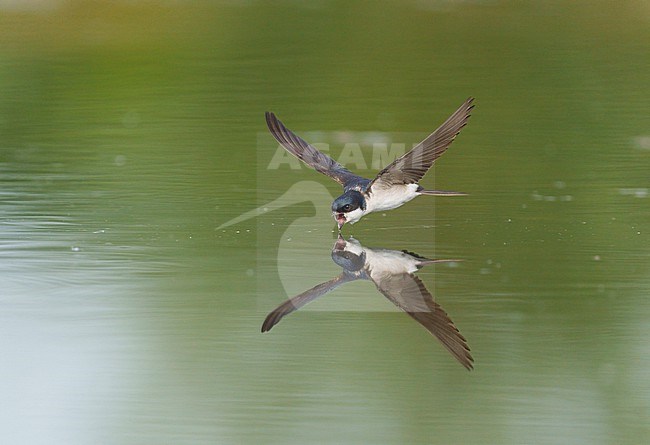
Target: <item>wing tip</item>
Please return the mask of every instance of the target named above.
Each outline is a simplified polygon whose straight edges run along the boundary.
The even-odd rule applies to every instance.
[[[265,319],[261,327],[261,333],[265,333],[270,331],[277,323],[277,321],[275,318],[275,311],[271,313],[265,318]]]
[[[475,98],[471,96],[466,99],[466,100],[461,108],[464,106],[465,108],[465,113],[467,118],[471,117],[470,113],[475,107],[475,106],[474,102]]]
[[[268,127],[271,129],[273,120],[274,121],[278,119],[277,118],[273,112],[267,111],[265,113],[265,119]]]

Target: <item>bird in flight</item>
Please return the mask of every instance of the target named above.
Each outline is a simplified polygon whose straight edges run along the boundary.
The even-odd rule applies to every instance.
[[[464,194],[459,192],[432,190],[426,190],[418,183],[434,163],[447,149],[469,119],[474,99],[470,97],[437,129],[411,150],[394,161],[378,173],[374,179],[368,179],[355,174],[292,132],[272,112],[266,112],[266,123],[274,138],[289,152],[315,170],[330,177],[343,186],[344,193],[333,201],[331,208],[333,217],[337,223],[339,232],[345,223],[353,224],[369,213],[394,209],[421,195],[459,196]]]

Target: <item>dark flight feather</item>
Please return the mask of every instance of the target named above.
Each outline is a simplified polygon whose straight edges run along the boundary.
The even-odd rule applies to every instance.
[[[288,129],[275,115],[274,113],[266,112],[266,120],[268,128],[275,139],[289,152],[315,170],[332,178],[340,184],[344,186],[350,183],[355,183],[362,179],[366,181],[365,179],[351,172],[327,155],[321,152]]]
[[[474,99],[470,97],[436,130],[410,151],[397,159],[385,168],[374,178],[367,189],[370,194],[373,188],[388,188],[394,185],[418,183],[430,168],[438,157],[444,153],[467,122],[473,107],[472,103]]]

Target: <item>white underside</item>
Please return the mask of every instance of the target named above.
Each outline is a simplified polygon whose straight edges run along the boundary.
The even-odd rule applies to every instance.
[[[366,263],[369,267],[372,276],[379,275],[395,275],[407,273],[410,274],[418,270],[417,266],[421,261],[403,252],[379,250],[372,251],[366,248]]]
[[[420,194],[415,191],[419,188],[418,184],[409,184],[407,185],[395,185],[385,189],[377,189],[372,191],[366,201],[366,213],[395,209],[415,198]]]
[[[366,210],[357,209],[346,214],[347,223],[354,224],[365,215],[372,212],[391,210],[399,207],[421,194],[416,191],[419,187],[418,183],[405,185],[393,186],[387,189],[378,189],[374,190],[366,198]]]
[[[422,260],[400,251],[365,248],[358,244],[357,240],[350,238],[346,245],[345,250],[360,255],[365,251],[366,259],[366,267],[370,272],[371,276],[376,277],[386,275],[395,275],[407,273],[410,274],[418,270],[418,264],[421,264]]]

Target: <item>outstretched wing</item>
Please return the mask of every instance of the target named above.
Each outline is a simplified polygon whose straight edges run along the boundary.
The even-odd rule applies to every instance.
[[[343,273],[338,276],[330,280],[320,284],[284,302],[271,312],[267,316],[262,325],[261,332],[265,332],[270,331],[272,327],[276,325],[285,316],[299,309],[314,300],[328,293],[342,284],[355,279],[350,275]]]
[[[463,366],[469,370],[473,369],[473,358],[465,338],[460,333],[448,315],[441,306],[434,301],[432,296],[418,277],[412,274],[387,275],[375,284],[379,291],[398,307],[405,312],[439,340],[443,345]]]
[[[266,112],[266,120],[268,128],[273,136],[286,150],[317,171],[330,177],[339,183],[344,186],[351,181],[357,181],[364,178],[354,174],[325,154],[321,152],[288,129],[284,125],[272,112]]]
[[[472,103],[474,99],[470,97],[435,131],[407,153],[397,159],[381,171],[369,185],[368,189],[371,193],[373,188],[387,188],[393,185],[417,183],[431,167],[435,160],[444,153],[461,130],[466,124],[470,116],[470,112],[473,107]]]

